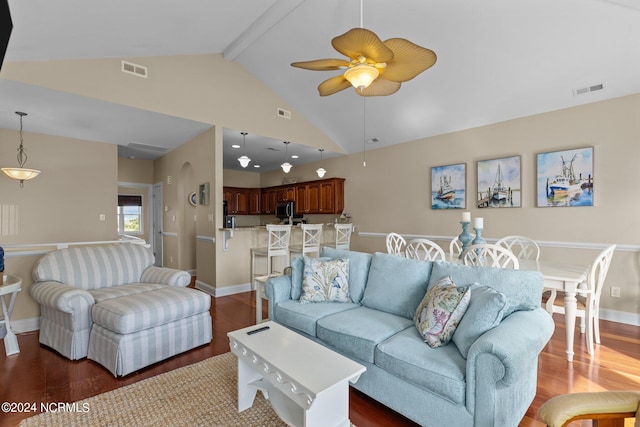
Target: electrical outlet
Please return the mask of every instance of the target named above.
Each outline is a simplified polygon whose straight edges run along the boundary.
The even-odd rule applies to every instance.
[[[100,214],[99,217],[99,221],[104,222],[106,219],[106,215],[104,214]]]
[[[611,297],[613,297],[617,298],[621,297],[621,292],[620,287],[616,287],[612,286],[610,291],[611,293]]]

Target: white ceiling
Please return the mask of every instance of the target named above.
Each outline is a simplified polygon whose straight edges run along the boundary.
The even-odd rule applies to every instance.
[[[360,24],[360,0],[184,0],[180,1],[130,0],[89,1],[75,0],[8,0],[15,25],[4,61],[222,53],[229,60],[236,60],[350,154],[363,150],[363,140],[380,139],[366,149],[411,141],[430,136],[640,92],[640,0],[486,0],[482,2],[457,0],[364,0],[363,24],[384,39],[402,37],[435,51],[439,59],[435,66],[407,83],[393,96],[362,98],[349,89],[326,98],[317,95],[316,85],[338,72],[314,72],[291,67],[290,62],[324,58],[343,58],[331,46],[331,39]],[[0,127],[17,129],[16,109],[26,111],[25,130],[120,144],[135,142],[172,148],[207,129],[207,125],[61,93],[0,79]],[[271,145],[283,146],[282,141],[264,141],[252,157],[257,163],[274,151],[263,149]],[[226,149],[228,135],[239,135],[240,130],[225,131],[225,164],[237,164],[238,152]],[[604,83],[604,90],[576,96],[574,89]],[[320,159],[316,149],[303,154],[311,161]],[[247,150],[252,139],[258,136],[247,136]],[[137,158],[144,158],[145,152],[136,152]],[[260,171],[268,170],[266,159]],[[133,155],[122,148],[121,155]],[[270,161],[277,167],[281,160]]]

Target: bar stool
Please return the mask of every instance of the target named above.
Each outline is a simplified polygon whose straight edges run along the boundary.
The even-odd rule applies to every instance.
[[[353,228],[352,224],[339,224],[335,223],[334,226],[336,231],[335,236],[335,244],[331,245],[323,245],[325,246],[343,250],[350,250],[350,238]]]
[[[270,224],[266,226],[268,235],[268,243],[267,247],[251,248],[251,266],[250,277],[252,282],[256,288],[256,322],[259,323],[262,319],[262,299],[264,295],[264,285],[269,278],[283,273],[273,272],[273,257],[284,257],[284,268],[290,264],[290,254],[289,250],[290,246],[291,229],[291,225],[272,225]],[[255,274],[255,268],[256,258],[266,258],[267,262],[267,270],[265,274]]]
[[[303,233],[302,240],[302,245],[290,246],[290,255],[292,256],[299,253],[304,256],[310,253],[317,253],[319,257],[323,225],[321,224],[302,224],[301,227]]]

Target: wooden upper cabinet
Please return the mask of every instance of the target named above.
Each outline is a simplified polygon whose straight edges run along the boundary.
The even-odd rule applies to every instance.
[[[295,214],[341,214],[344,209],[344,178],[331,178],[322,180],[304,182],[292,185],[273,187],[261,189],[253,188],[223,187],[223,194],[228,206],[228,214],[233,215],[274,215],[277,203],[284,201],[296,201]]]
[[[261,190],[258,188],[253,188],[248,190],[248,215],[257,215],[261,214]]]
[[[225,201],[227,201],[228,215],[244,215],[249,214],[249,189],[247,188],[223,187],[223,196]]]
[[[261,192],[261,214],[275,214],[277,195],[277,189],[262,189]]]
[[[277,202],[290,201],[294,201],[296,196],[296,186],[284,186],[282,187],[276,187],[276,198]]]

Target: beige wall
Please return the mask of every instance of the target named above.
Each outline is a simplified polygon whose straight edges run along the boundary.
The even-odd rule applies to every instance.
[[[542,249],[542,258],[587,263],[599,252],[590,245],[616,243],[623,246],[615,253],[606,286],[620,286],[622,298],[611,298],[608,288],[603,292],[602,307],[623,312],[640,324],[640,233],[636,225],[640,202],[635,184],[640,181],[640,145],[638,141],[640,134],[640,94],[477,128],[366,152],[367,167],[362,167],[362,153],[322,162],[328,177],[345,177],[345,208],[352,216],[358,232],[371,233],[375,236],[354,236],[352,248],[365,251],[384,251],[384,240],[374,235],[393,231],[403,234],[451,237],[460,233],[460,210],[432,210],[430,198],[431,166],[467,163],[467,208],[473,217],[484,217],[486,238],[497,238],[512,234],[522,234],[547,243]],[[535,165],[537,153],[594,146],[594,207],[539,208],[535,206]],[[520,154],[522,169],[522,208],[478,209],[473,206],[473,193],[477,187],[476,161]],[[291,174],[304,180],[313,179],[317,163],[294,167]],[[282,173],[278,171],[262,175],[262,186],[275,185],[281,183]],[[441,244],[448,249],[448,241],[443,240]]]
[[[117,239],[116,211],[117,201],[117,151],[115,145],[84,141],[67,138],[24,132],[24,143],[29,156],[26,166],[43,171],[41,175],[20,187],[18,181],[10,179],[3,174],[0,178],[0,246],[112,240]],[[5,267],[6,273],[20,276],[23,280],[22,291],[18,294],[12,320],[29,319],[39,316],[39,307],[29,296],[32,266],[39,256],[17,256],[7,248]],[[0,128],[0,158],[3,166],[18,166],[15,157],[19,139],[18,132]],[[100,220],[100,214],[105,214],[105,221]]]
[[[328,177],[345,177],[346,207],[363,236],[354,236],[353,249],[371,251],[384,249],[384,240],[376,235],[391,232],[449,237],[459,233],[459,211],[435,211],[430,208],[430,167],[461,162],[467,164],[467,189],[476,191],[476,161],[515,155],[522,155],[523,200],[521,209],[477,209],[467,200],[472,216],[484,216],[487,238],[518,233],[546,242],[542,256],[585,261],[596,255],[590,244],[618,243],[623,246],[615,254],[608,284],[621,287],[622,298],[610,298],[606,289],[602,307],[639,316],[640,285],[639,234],[634,226],[639,205],[633,184],[639,181],[638,154],[640,94],[421,140],[367,152],[367,166],[362,168],[362,153],[322,162]],[[131,59],[150,68],[148,80],[121,74],[119,59],[4,63],[1,77],[217,125],[211,132],[170,153],[154,165],[154,182],[163,181],[164,204],[170,208],[165,214],[165,230],[178,236],[165,239],[165,263],[182,268],[194,268],[193,249],[199,278],[213,286],[229,286],[237,283],[231,271],[240,267],[234,262],[233,251],[245,251],[253,242],[240,243],[231,253],[222,251],[221,208],[223,177],[221,154],[222,127],[244,129],[251,133],[340,152],[336,145],[296,113],[291,121],[276,117],[275,107],[291,108],[234,62],[226,62],[220,55]],[[7,186],[8,179],[0,182],[4,203],[20,203],[22,235],[12,241],[23,243],[34,239],[77,240],[98,235],[114,239],[117,171],[115,147],[51,137],[56,143],[38,147],[27,132],[24,137],[30,154],[29,165],[43,168],[43,175],[19,192],[17,185]],[[535,208],[535,155],[539,152],[594,146],[595,206],[575,208]],[[211,206],[195,208],[194,216],[186,205],[188,190],[206,179],[211,182]],[[65,215],[59,189],[88,196],[80,214]],[[292,174],[304,180],[315,179],[316,164],[294,167]],[[199,240],[192,247],[179,226],[199,236],[216,238],[215,247]],[[260,175],[261,186],[280,185],[283,173],[277,172]],[[15,146],[2,143],[2,159],[13,158]],[[40,225],[44,214],[57,218],[54,227]],[[75,179],[76,173],[91,171],[92,180]],[[106,223],[97,222],[99,213],[107,213]],[[173,185],[167,185],[166,176],[174,177]],[[214,215],[215,223],[208,222],[208,214]],[[18,140],[14,131],[8,140]]]
[[[120,157],[118,159],[118,178],[119,182],[143,184],[154,184],[154,162],[151,160],[132,159]]]

